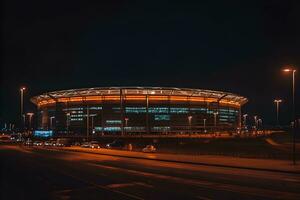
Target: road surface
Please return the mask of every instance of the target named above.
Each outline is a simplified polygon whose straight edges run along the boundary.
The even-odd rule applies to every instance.
[[[0,199],[60,199],[64,200],[69,199],[170,199],[200,199],[204,200],[213,199],[300,199],[300,174],[271,172],[196,165],[127,158],[78,152],[73,152],[41,148],[26,147],[15,145],[8,145],[0,144],[1,166],[1,188]]]

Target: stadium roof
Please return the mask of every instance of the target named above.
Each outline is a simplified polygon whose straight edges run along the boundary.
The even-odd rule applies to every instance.
[[[92,96],[97,96],[120,95],[122,92],[122,95],[143,95],[164,96],[170,96],[168,95],[176,96],[199,97],[210,98],[214,98],[218,100],[224,100],[228,101],[235,102],[241,105],[245,104],[248,101],[247,98],[231,93],[218,91],[198,89],[182,88],[160,87],[94,87],[96,88],[91,88],[73,89],[48,92],[35,97],[31,98],[31,101],[36,104],[41,101],[54,100],[61,98],[81,97]]]

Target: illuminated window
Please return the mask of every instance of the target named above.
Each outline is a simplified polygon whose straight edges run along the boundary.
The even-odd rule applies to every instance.
[[[226,109],[223,108],[219,109],[219,112],[222,113],[238,113],[238,110],[232,109]]]
[[[96,131],[102,131],[102,127],[95,126],[94,129]]]
[[[159,127],[153,127],[152,130],[155,131],[166,131],[170,130],[170,127],[166,126],[163,126]]]
[[[104,131],[121,131],[121,128],[119,127],[106,127],[105,126]]]
[[[71,113],[83,113],[83,111],[71,111]]]
[[[219,121],[230,121],[228,119],[224,119],[220,118]]]
[[[34,131],[34,136],[39,137],[49,137],[53,136],[53,131],[51,130],[47,131],[43,131],[38,130]]]
[[[204,113],[208,110],[205,108],[190,108],[190,110],[196,112]]]
[[[106,120],[106,123],[109,124],[120,124],[123,122],[120,120]]]
[[[127,131],[144,131],[145,129],[145,127],[124,127],[124,130]]]
[[[149,113],[168,113],[168,108],[166,107],[150,107],[148,110]]]
[[[93,106],[95,107],[91,107],[88,109],[93,110],[102,110],[102,107],[97,107]]]
[[[83,118],[71,118],[70,121],[83,121]]]
[[[154,118],[157,122],[158,121],[170,120],[170,115],[155,115]]]
[[[72,108],[66,108],[62,110],[64,111],[74,111],[83,110],[83,108],[81,107],[76,107]]]
[[[125,107],[125,112],[128,113],[138,113],[136,114],[141,113],[146,113],[146,107]]]
[[[83,117],[83,115],[81,114],[74,114],[76,115],[72,114],[71,113],[71,117],[75,117],[73,118],[79,117]]]
[[[183,113],[188,113],[188,108],[170,108],[170,113],[182,114]]]

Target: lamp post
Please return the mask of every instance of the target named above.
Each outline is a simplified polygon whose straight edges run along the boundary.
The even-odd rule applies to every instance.
[[[26,115],[24,113],[22,116],[22,123],[25,130],[26,127]]]
[[[69,135],[69,131],[70,121],[70,113],[65,114],[67,115],[67,135]]]
[[[276,99],[275,98],[274,103],[276,103],[276,111],[277,123],[278,128],[279,126],[279,104],[283,101],[280,99]]]
[[[217,124],[217,118],[218,112],[215,112],[213,113],[214,117],[214,134],[216,132]]]
[[[91,115],[92,120],[91,123],[92,133],[94,133],[94,117],[97,115],[93,115],[92,117]]]
[[[295,136],[296,132],[295,129],[296,124],[295,121],[296,123],[295,116],[295,77],[296,69],[293,67],[288,67],[290,68],[286,68],[282,71],[289,73],[290,71],[292,74],[292,112],[293,128],[293,164],[296,165],[296,157],[295,153],[296,155],[295,138],[296,140]]]
[[[257,116],[254,116],[255,128],[257,131]]]
[[[24,127],[25,124],[23,119],[24,117],[23,109],[24,107],[24,92],[26,89],[24,86],[20,88],[20,116],[21,124],[21,128],[25,128]]]
[[[248,114],[244,114],[243,116],[243,120],[245,129],[247,128],[247,122],[246,124],[247,120],[246,122]]]
[[[206,119],[203,119],[204,131],[205,134],[206,132]]]
[[[190,136],[191,134],[192,129],[191,128],[192,116],[188,116],[189,128],[189,132]]]
[[[26,113],[29,117],[29,131],[32,127],[32,116],[35,114],[33,113]]]
[[[127,117],[125,117],[125,129],[126,127],[127,129],[128,123],[129,118]],[[125,132],[127,133],[126,129]]]

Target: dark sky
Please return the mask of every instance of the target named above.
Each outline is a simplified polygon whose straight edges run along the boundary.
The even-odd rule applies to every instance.
[[[25,111],[33,110],[33,106],[29,101],[29,97],[48,91],[85,87],[118,86],[161,86],[197,88],[221,90],[240,94],[249,98],[249,102],[244,110],[252,114],[258,114],[268,123],[273,123],[275,119],[275,106],[273,101],[276,96],[284,99],[282,106],[282,116],[288,121],[291,92],[291,76],[285,75],[281,72],[282,66],[288,63],[300,67],[300,4],[298,0],[255,0],[235,1],[231,0],[217,1],[192,1],[193,3],[166,1],[100,1],[96,3],[69,1],[30,1],[4,0],[3,7],[2,37],[3,59],[1,67],[0,122],[9,121],[16,121],[19,111],[19,87],[23,85],[27,86]],[[299,71],[297,74],[298,100],[299,96]]]

